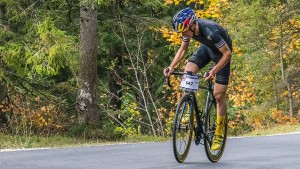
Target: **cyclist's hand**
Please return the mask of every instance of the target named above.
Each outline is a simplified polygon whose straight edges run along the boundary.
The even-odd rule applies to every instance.
[[[212,69],[209,73],[205,78],[205,80],[207,80],[212,81],[215,76],[215,74],[216,74],[214,70]]]
[[[170,76],[173,71],[174,70],[170,67],[166,68],[165,68],[163,72],[164,76]]]

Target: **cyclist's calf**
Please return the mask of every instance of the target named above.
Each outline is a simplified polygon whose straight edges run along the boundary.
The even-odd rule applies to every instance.
[[[221,116],[225,115],[227,112],[226,97],[227,85],[223,85],[216,83],[214,86],[214,95],[217,102],[217,114]]]
[[[226,90],[225,92],[221,91],[214,91],[214,95],[217,102],[224,102],[226,98]]]
[[[227,85],[223,85],[216,83],[214,86],[214,95],[217,102],[221,102],[225,101],[226,97],[226,92],[228,87]]]

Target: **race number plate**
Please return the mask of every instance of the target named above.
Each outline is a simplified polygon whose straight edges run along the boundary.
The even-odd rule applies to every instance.
[[[184,76],[183,76],[180,86],[181,89],[189,91],[197,91],[199,86],[199,78],[198,76],[186,75]]]

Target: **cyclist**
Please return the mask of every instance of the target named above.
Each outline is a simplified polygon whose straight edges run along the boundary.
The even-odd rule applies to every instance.
[[[190,40],[192,38],[200,42],[201,44],[199,48],[195,51],[189,59],[185,67],[185,72],[189,71],[196,73],[202,68],[212,61],[216,64],[205,79],[206,80],[212,80],[216,76],[214,88],[214,95],[216,99],[217,103],[217,126],[213,143],[211,147],[212,150],[216,150],[220,149],[224,133],[223,132],[223,127],[225,116],[227,112],[227,106],[225,98],[229,80],[230,72],[230,64],[232,49],[232,42],[226,30],[216,23],[212,21],[204,19],[200,19],[196,18],[194,11],[190,8],[185,8],[176,13],[172,21],[172,25],[174,29],[177,33],[182,33],[182,41],[181,45],[169,67],[164,70],[164,74],[168,76],[171,74],[177,64],[183,59],[187,52]]]

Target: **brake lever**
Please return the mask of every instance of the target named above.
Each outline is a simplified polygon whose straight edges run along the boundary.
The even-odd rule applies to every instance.
[[[207,72],[205,72],[203,76],[203,78],[205,78],[209,76],[209,73]]]
[[[164,75],[165,77],[168,87],[172,87],[171,83],[170,82],[170,76],[166,76],[165,76],[166,75],[168,75],[169,71],[169,67],[168,69],[167,67],[166,72],[167,73]]]

